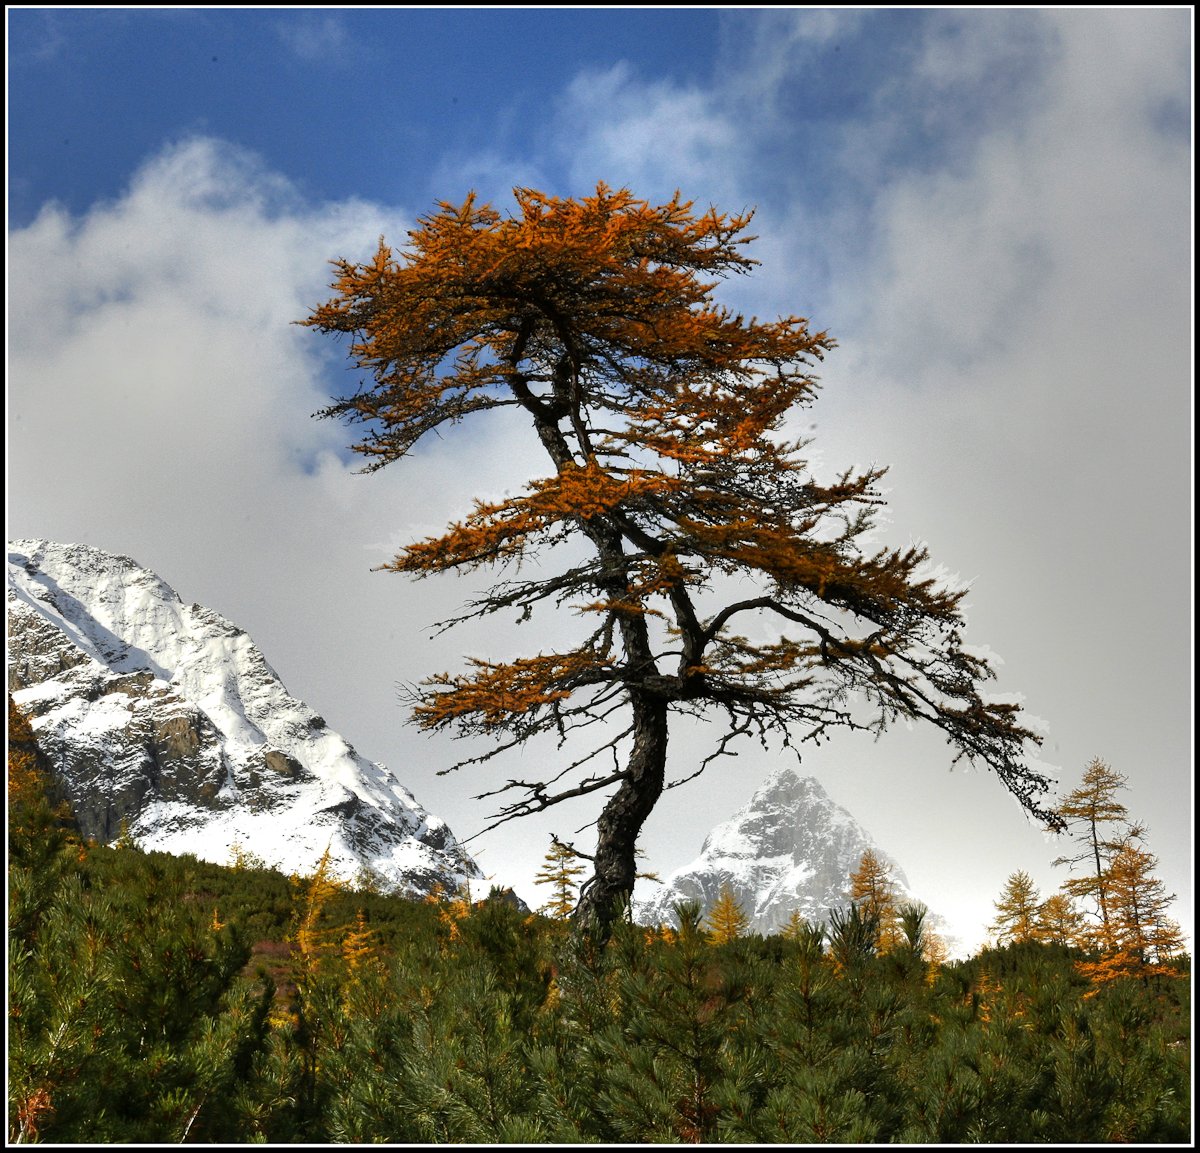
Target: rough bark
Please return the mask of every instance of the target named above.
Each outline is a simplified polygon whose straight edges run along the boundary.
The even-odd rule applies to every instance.
[[[575,924],[605,938],[632,895],[635,877],[635,849],[642,826],[657,802],[664,787],[668,734],[667,700],[640,693],[633,698],[634,730],[633,744],[623,782],[605,806],[597,823],[598,836],[592,877],[584,884],[574,915]]]

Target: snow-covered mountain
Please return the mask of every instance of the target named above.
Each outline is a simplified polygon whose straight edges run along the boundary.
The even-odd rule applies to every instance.
[[[634,919],[643,924],[674,923],[672,903],[682,900],[700,900],[707,913],[726,884],[751,921],[751,931],[767,935],[785,926],[794,910],[810,923],[827,922],[829,909],[846,907],[849,876],[859,865],[865,851],[871,849],[887,865],[902,897],[909,897],[907,880],[901,870],[844,808],[833,802],[814,778],[800,776],[792,767],[784,766],[775,771],[732,818],[714,828],[705,840],[699,857],[647,891],[646,882],[639,882],[633,909]]]
[[[238,850],[283,871],[310,875],[328,847],[333,875],[351,881],[368,870],[394,892],[425,894],[438,882],[449,890],[482,874],[442,820],[427,813],[387,767],[365,760],[310,707],[291,696],[248,635],[207,607],[185,604],[165,582],[130,559],[82,545],[32,540],[10,542],[8,559],[9,691],[30,719],[39,744],[49,756],[85,835],[107,842],[117,838],[123,824],[137,845],[226,864]]]

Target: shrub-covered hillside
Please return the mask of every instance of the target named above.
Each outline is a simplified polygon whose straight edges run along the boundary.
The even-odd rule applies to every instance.
[[[9,1140],[64,1143],[240,1142],[789,1142],[1187,1142],[1190,1138],[1190,1048],[1187,961],[1138,977],[1097,978],[1077,949],[1029,941],[951,964],[930,963],[915,925],[884,954],[855,909],[836,918],[832,937],[802,924],[767,940],[701,922],[696,908],[680,907],[676,926],[652,932],[625,924],[603,946],[573,934],[564,920],[526,914],[497,895],[476,903],[461,894],[419,903],[338,888],[322,875],[293,879],[249,866],[222,869],[190,859],[84,844],[51,802],[28,730],[10,714],[10,869]]]

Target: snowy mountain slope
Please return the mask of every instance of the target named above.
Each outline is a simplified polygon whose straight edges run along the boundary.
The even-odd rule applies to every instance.
[[[881,860],[891,865],[891,874],[902,896],[908,896],[908,882],[901,871],[846,810],[832,801],[814,778],[802,776],[786,765],[772,774],[739,812],[709,832],[698,858],[648,890],[640,881],[633,908],[634,919],[643,924],[674,923],[672,903],[687,899],[701,900],[707,912],[726,884],[751,920],[751,931],[766,935],[782,928],[795,910],[809,922],[827,922],[830,908],[846,906],[849,878],[867,849],[873,849]]]
[[[309,707],[291,696],[246,632],[200,604],[185,605],[166,583],[129,559],[86,546],[34,540],[11,542],[8,555],[9,687],[18,706],[30,715],[39,743],[51,758],[86,835],[110,842],[124,823],[138,845],[225,863],[237,847],[284,871],[311,874],[328,846],[334,875],[349,881],[366,868],[395,890],[415,895],[482,875],[443,822],[425,811],[388,768],[365,760]]]

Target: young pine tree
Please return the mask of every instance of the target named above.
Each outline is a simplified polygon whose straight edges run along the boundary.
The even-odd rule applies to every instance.
[[[259,988],[239,977],[250,952],[232,926],[212,929],[211,909],[187,900],[174,871],[155,856],[121,850],[98,850],[89,856],[86,872],[77,862],[58,876],[48,902],[32,925],[10,941],[9,1087],[14,1141],[38,1140],[66,1144],[224,1142],[240,1140],[246,1111],[254,1108],[257,1059],[264,1046],[272,988],[265,981]]]
[[[906,902],[899,907],[898,916],[902,940],[892,951],[890,955],[899,965],[902,972],[921,976],[929,984],[935,979],[937,971],[946,960],[947,952],[944,940],[929,926],[929,911],[924,904],[917,902]]]
[[[703,928],[700,902],[678,902],[675,909],[679,927],[676,941],[625,950],[615,972],[622,1011],[619,1023],[596,1035],[591,1055],[606,1071],[600,1104],[617,1142],[703,1143],[716,1139],[723,1100],[741,1098],[755,1074],[734,1042],[745,1016],[747,987],[739,958],[712,949]]]
[[[877,917],[868,907],[852,904],[844,909],[831,909],[830,914],[829,937],[829,952],[836,973],[840,976],[844,975],[857,976],[869,960],[878,954],[879,926]]]

